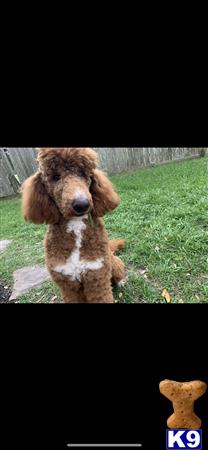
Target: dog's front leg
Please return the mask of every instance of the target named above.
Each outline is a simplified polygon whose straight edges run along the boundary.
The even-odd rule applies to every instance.
[[[57,273],[52,272],[52,277],[54,281],[58,286],[61,292],[62,300],[63,298],[64,303],[86,303],[86,300],[82,285],[77,281],[74,281],[70,280],[70,278]]]
[[[102,270],[89,271],[85,276],[83,284],[84,289],[84,293],[86,298],[87,303],[114,303],[111,282],[111,274],[109,270],[101,269]]]
[[[82,291],[76,292],[75,292],[71,290],[70,289],[70,293],[69,290],[63,291],[65,290],[61,289],[62,295],[62,296],[64,303],[86,303],[86,301],[84,295]]]

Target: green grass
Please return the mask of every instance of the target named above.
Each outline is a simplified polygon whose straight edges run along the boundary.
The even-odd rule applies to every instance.
[[[115,287],[114,294],[116,301],[123,303],[165,302],[161,295],[164,287],[170,292],[173,303],[189,303],[208,302],[208,158],[175,163],[169,165],[141,170],[111,177],[121,197],[121,205],[114,213],[105,217],[105,223],[111,239],[117,237],[126,239],[127,245],[121,256],[127,267],[129,277],[126,286],[120,290]],[[24,266],[44,263],[43,242],[46,227],[31,225],[24,222],[21,216],[20,198],[1,200],[1,239],[10,239],[14,241],[0,257],[0,279],[4,280],[8,285],[12,285],[12,275],[13,271]],[[49,302],[55,297],[55,301],[60,301],[60,296],[56,287],[48,281],[39,289],[34,290],[20,298],[20,302],[37,301]]]

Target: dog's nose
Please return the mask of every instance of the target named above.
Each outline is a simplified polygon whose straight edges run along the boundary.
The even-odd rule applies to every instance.
[[[76,198],[78,199],[74,200],[73,205],[72,203],[73,209],[77,212],[75,213],[81,214],[87,211],[88,210],[90,205],[88,199],[84,198]]]

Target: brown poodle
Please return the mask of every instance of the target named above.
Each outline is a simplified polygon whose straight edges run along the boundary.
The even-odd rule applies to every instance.
[[[59,286],[64,302],[69,303],[89,302],[94,303],[113,303],[112,282],[121,285],[125,277],[124,263],[113,252],[124,247],[124,241],[120,240],[109,241],[101,216],[115,209],[119,203],[119,198],[109,180],[103,172],[97,169],[97,153],[87,148],[42,148],[38,150],[39,171],[24,182],[22,189],[23,199],[23,214],[25,219],[37,224],[47,223],[49,225],[45,240],[45,250],[47,267],[55,283]]]

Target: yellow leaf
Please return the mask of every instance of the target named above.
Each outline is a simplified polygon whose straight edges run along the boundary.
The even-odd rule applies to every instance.
[[[165,299],[167,303],[171,303],[171,298],[169,292],[168,293],[167,289],[164,289],[162,293],[162,295]]]

